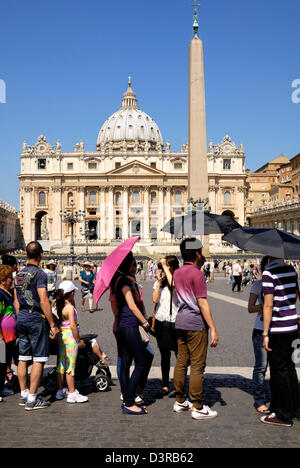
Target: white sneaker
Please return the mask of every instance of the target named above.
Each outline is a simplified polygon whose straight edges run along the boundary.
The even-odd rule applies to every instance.
[[[135,403],[138,404],[142,404],[144,401],[142,397],[140,396],[142,395],[137,395],[135,399]],[[123,403],[124,400],[123,399],[123,394],[120,395],[120,399]]]
[[[190,410],[193,408],[193,405],[188,399],[183,403],[176,402],[173,407],[173,411],[177,413],[178,413]]]
[[[67,388],[63,388],[63,389],[57,391],[56,396],[55,395],[56,400],[64,400],[62,399],[67,398],[69,393],[68,394],[68,390]]]
[[[73,404],[77,403],[82,404],[80,403],[84,403],[88,401],[88,398],[89,397],[81,395],[77,390],[73,393],[69,393],[67,400],[67,403]]]
[[[139,394],[138,393],[135,399],[135,403],[137,404],[141,404],[145,402],[144,401],[141,395]]]
[[[200,410],[193,408],[192,414],[192,418],[195,419],[200,420],[213,419],[217,417],[218,415],[219,414],[215,411],[213,411],[207,406],[202,406],[204,407]]]

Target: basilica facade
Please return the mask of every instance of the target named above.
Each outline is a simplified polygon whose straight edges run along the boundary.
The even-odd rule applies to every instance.
[[[34,240],[44,239],[49,241],[51,248],[57,250],[69,245],[71,237],[71,225],[63,221],[63,213],[69,212],[73,209],[82,212],[93,244],[97,246],[108,246],[111,242],[140,234],[142,243],[150,245],[171,245],[174,240],[170,234],[162,232],[161,229],[170,218],[183,215],[188,198],[188,177],[189,149],[188,144],[183,144],[180,151],[173,151],[169,141],[165,143],[158,126],[153,119],[139,108],[136,95],[129,79],[128,88],[123,96],[121,108],[107,119],[99,133],[95,151],[87,151],[83,142],[78,142],[72,152],[64,152],[60,140],[53,146],[49,144],[45,136],[40,136],[35,145],[30,146],[24,141],[21,155],[20,190],[20,221],[25,243]],[[245,225],[245,200],[247,189],[245,163],[245,156],[242,145],[238,146],[226,135],[220,144],[210,143],[207,155],[209,187],[209,202],[212,212],[219,214],[229,212],[240,224]],[[81,223],[77,223],[74,227],[75,243],[84,243],[84,234]],[[212,244],[217,244],[221,240],[214,236]]]

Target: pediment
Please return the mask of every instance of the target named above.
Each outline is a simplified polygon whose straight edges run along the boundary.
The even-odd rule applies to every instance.
[[[230,136],[226,135],[223,139],[222,143],[219,145],[214,147],[214,149],[215,150],[211,151],[213,148],[211,147],[209,152],[213,152],[214,155],[219,155],[224,157],[232,155],[238,155],[238,154],[242,155],[243,153],[243,149],[242,145],[239,147],[234,143],[230,137]]]
[[[139,176],[164,176],[167,174],[166,173],[157,169],[147,165],[138,161],[134,161],[106,173],[107,176],[118,175],[130,176],[134,175]]]

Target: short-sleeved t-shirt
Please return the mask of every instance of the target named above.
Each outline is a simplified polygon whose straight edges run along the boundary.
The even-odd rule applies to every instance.
[[[89,282],[89,284],[92,284],[94,280],[95,275],[94,274],[91,270],[88,275],[85,270],[82,270],[80,273],[80,277],[81,277],[83,281]],[[81,287],[84,288],[88,288],[89,286],[83,283],[81,283]]]
[[[47,275],[48,281],[48,292],[52,292],[55,291],[56,287],[57,279],[57,275],[56,271],[53,271],[49,269],[45,269],[47,270],[44,270]]]
[[[39,268],[33,265],[27,265],[22,271],[23,272],[27,271],[32,274],[35,274],[35,276],[29,284],[28,289],[32,294],[34,306],[32,313],[30,310],[24,296],[20,295],[17,289],[17,296],[20,306],[20,310],[17,318],[17,322],[34,322],[44,320],[43,312],[40,304],[40,300],[38,292],[38,289],[43,289],[44,287],[47,291],[47,274]]]
[[[234,276],[240,276],[242,272],[242,268],[240,264],[236,263],[237,264],[234,264],[232,269],[233,275]]]
[[[175,324],[175,328],[178,329],[192,331],[201,331],[208,328],[200,310],[197,299],[203,298],[207,298],[207,289],[206,280],[203,273],[201,271],[195,264],[187,262],[180,268],[174,272],[174,281],[178,299],[179,306]]]
[[[124,295],[122,291],[124,286],[129,286],[133,293],[133,297],[135,297],[133,283],[128,278],[124,276],[119,279],[116,284],[115,289],[115,296],[118,304],[119,314],[119,328],[130,327],[135,327],[140,325],[140,322],[132,312],[128,306]]]
[[[263,295],[273,295],[273,311],[270,329],[270,334],[275,334],[296,333],[298,329],[296,304],[297,300],[298,278],[295,269],[290,265],[285,264],[283,260],[278,259],[270,262],[264,271],[262,280],[263,286]]]
[[[258,304],[262,306],[263,304],[262,285],[262,280],[259,280],[254,283],[251,288],[250,293],[256,295],[258,299]],[[254,329],[257,330],[263,331],[264,329],[263,314],[262,312],[258,312],[254,326]]]

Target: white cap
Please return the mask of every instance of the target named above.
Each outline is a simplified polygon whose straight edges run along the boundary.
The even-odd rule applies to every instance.
[[[66,280],[61,283],[60,284],[58,289],[60,289],[64,291],[64,294],[67,294],[77,290],[79,289],[74,285],[72,281]]]

